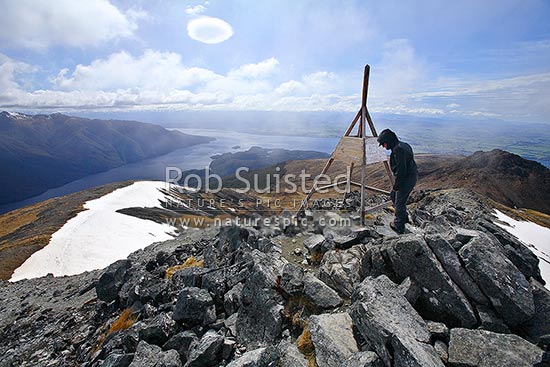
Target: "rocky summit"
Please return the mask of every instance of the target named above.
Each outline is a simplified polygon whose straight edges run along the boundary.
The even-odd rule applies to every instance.
[[[498,226],[489,201],[467,189],[416,192],[410,199],[410,222],[404,235],[396,235],[387,226],[393,215],[388,209],[369,215],[366,227],[357,227],[358,195],[354,192],[341,203],[330,200],[314,210],[307,210],[305,221],[276,226],[252,227],[230,226],[186,231],[174,240],[154,244],[102,270],[66,277],[48,277],[0,284],[0,366],[206,367],[211,366],[299,367],[466,366],[532,366],[543,359],[543,348],[550,338],[550,295],[540,274],[537,257],[524,244]],[[382,197],[368,196],[373,203],[380,203]]]

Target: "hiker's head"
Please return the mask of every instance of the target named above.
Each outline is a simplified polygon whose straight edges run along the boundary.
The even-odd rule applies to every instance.
[[[380,146],[384,146],[384,148],[388,149],[392,149],[398,142],[398,139],[395,133],[389,129],[384,129],[380,134],[377,139],[378,142]]]

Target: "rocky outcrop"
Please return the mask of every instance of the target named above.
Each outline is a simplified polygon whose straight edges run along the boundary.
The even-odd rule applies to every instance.
[[[382,367],[384,366],[381,360],[376,353],[368,351],[366,352],[359,352],[352,355],[341,367]]]
[[[109,266],[99,279],[95,287],[98,298],[103,301],[108,302],[118,299],[118,294],[121,288],[125,283],[127,271],[131,266],[131,261],[127,260],[119,260]]]
[[[518,326],[534,316],[534,305],[533,296],[528,282],[524,276],[502,252],[500,248],[487,236],[479,236],[474,238],[461,248],[459,252],[460,256],[464,262],[466,268],[490,300],[495,309],[507,324],[511,326]]]
[[[361,265],[361,260],[365,255],[367,249],[367,245],[358,245],[346,250],[337,251],[333,250],[325,253],[320,267],[318,273],[321,280],[334,289],[343,297],[350,298],[356,285],[360,283],[363,277]]]
[[[425,236],[426,242],[438,259],[449,276],[453,281],[470,299],[479,304],[488,304],[489,301],[467,271],[462,265],[460,258],[452,246],[443,236],[436,234],[429,234]],[[459,232],[458,231],[457,236],[460,243],[460,239],[464,240],[468,237],[464,237],[463,233]],[[477,233],[472,231],[472,236],[468,240],[478,235]]]
[[[311,316],[309,320],[309,328],[313,344],[315,348],[317,364],[320,367],[340,366],[353,354],[359,351],[352,330],[353,325],[350,316],[346,313],[338,313],[336,314],[327,314],[316,316]]]
[[[303,279],[304,284],[303,293],[306,299],[307,299],[317,308],[321,310],[325,310],[335,308],[342,304],[342,300],[336,292],[320,280],[313,275],[307,274]]]
[[[410,208],[415,226],[408,227],[411,234],[397,236],[386,228],[393,214],[381,211],[368,220],[366,228],[321,228],[322,219],[347,218],[358,219],[352,214],[328,212],[308,213],[312,219],[306,227],[254,228],[233,226],[187,231],[176,239],[155,244],[99,271],[63,278],[48,277],[13,283],[0,283],[0,366],[146,366],[211,366],[306,367],[315,361],[319,367],[479,366],[494,365],[533,365],[542,351],[533,344],[544,344],[550,333],[550,293],[539,283],[531,254],[492,227],[490,211],[484,207],[483,200],[463,191],[447,192],[417,193]],[[306,248],[300,248],[303,239],[315,239],[320,249],[316,260],[302,254]],[[346,197],[356,206],[355,194]]]
[[[477,321],[472,307],[467,298],[457,285],[453,282],[422,237],[415,235],[405,235],[381,244],[378,249],[371,250],[370,259],[365,259],[364,274],[374,276],[382,274],[387,275],[399,283],[408,277],[421,288],[421,292],[416,305],[425,315],[429,315],[435,320],[444,320],[450,324],[470,327],[475,325]],[[380,262],[384,263],[384,268],[380,269]]]
[[[422,318],[399,292],[396,285],[384,275],[377,278],[368,277],[357,287],[352,298],[354,302],[350,311],[354,324],[365,339],[374,349],[383,361],[386,366],[433,366],[444,367],[443,363],[430,344],[430,336],[425,322]]]
[[[499,334],[483,330],[473,330],[457,328],[451,330],[449,348],[449,366],[467,366],[490,367],[496,366],[509,367],[530,367],[541,360],[542,354],[542,350],[536,346],[515,335],[503,334]]]
[[[216,312],[213,300],[209,292],[203,289],[192,287],[182,289],[177,298],[177,302],[174,308],[173,317],[175,321],[179,321],[191,324],[208,325],[216,320]]]
[[[132,362],[128,367],[181,367],[182,364],[176,351],[172,350],[163,352],[160,347],[146,343],[145,341],[141,341],[138,345]]]
[[[523,325],[522,324],[522,329],[525,334],[526,338],[537,344],[542,336],[550,334],[550,291],[542,286],[542,285],[535,280],[532,279],[530,284],[534,302],[535,310],[534,316]]]
[[[224,337],[212,330],[209,330],[203,335],[201,339],[191,344],[187,360],[185,367],[200,367],[213,366],[219,363],[222,359],[222,350],[224,342]]]
[[[250,271],[243,288],[241,296],[241,302],[237,318],[236,326],[237,338],[248,347],[251,348],[270,345],[279,339],[282,331],[282,318],[281,313],[283,300],[280,294],[276,291],[277,279],[280,275],[279,272],[284,266],[277,261],[266,255],[257,254],[258,256],[251,267]]]
[[[287,341],[283,341],[279,346],[280,354],[279,367],[308,367],[309,365],[308,359],[299,351],[296,345]]]
[[[271,347],[269,348],[259,348],[252,351],[246,353],[237,359],[228,364],[227,367],[268,367],[272,365],[272,362],[276,362],[279,358],[278,352],[276,348]]]

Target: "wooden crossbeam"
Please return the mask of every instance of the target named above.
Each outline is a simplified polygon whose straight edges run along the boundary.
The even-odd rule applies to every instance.
[[[390,193],[389,191],[378,188],[372,186],[366,185],[360,185],[362,184],[354,181],[351,181],[350,184],[354,186],[359,187],[363,186],[365,189],[379,193],[389,195]]]
[[[378,205],[371,207],[365,209],[365,214],[367,214],[375,212],[393,205],[394,204],[390,201],[386,201]]]

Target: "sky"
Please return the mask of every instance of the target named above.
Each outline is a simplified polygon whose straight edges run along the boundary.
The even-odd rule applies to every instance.
[[[429,0],[407,1],[212,0],[206,1],[130,0],[0,0],[0,109],[25,112],[156,111],[325,111],[354,112],[359,109],[363,69],[366,64],[371,66],[368,104],[370,112],[453,118],[489,118],[517,121],[550,123],[550,0],[465,0],[449,1]]]

